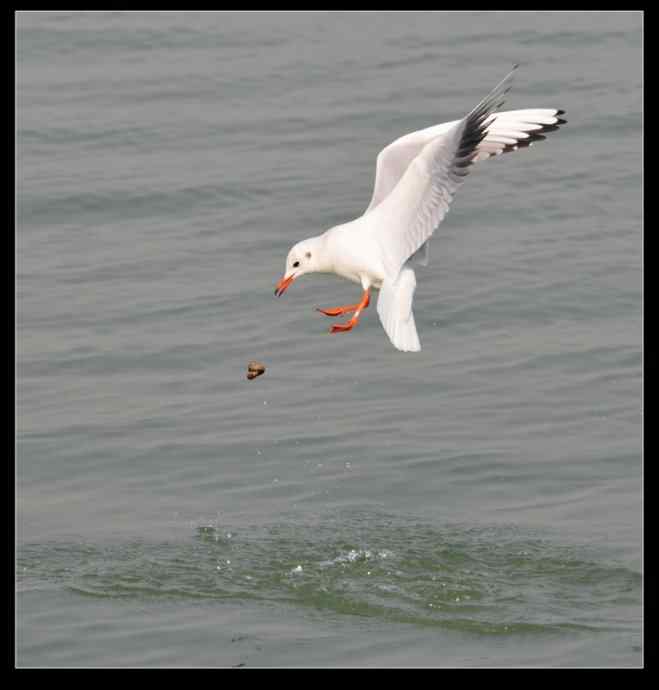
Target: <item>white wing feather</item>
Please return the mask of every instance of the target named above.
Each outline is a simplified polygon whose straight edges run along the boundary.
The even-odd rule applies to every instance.
[[[409,165],[395,187],[383,201],[369,213],[370,223],[381,248],[385,267],[390,280],[395,280],[404,264],[429,238],[446,215],[455,192],[460,185],[478,151],[478,147],[485,137],[492,113],[501,106],[513,75],[514,69],[466,117],[426,144]]]
[[[492,156],[530,146],[535,141],[545,139],[546,133],[557,129],[567,121],[560,117],[565,111],[557,109],[525,109],[496,113],[490,120],[486,137],[480,142],[474,162],[488,159]],[[457,120],[416,131],[403,136],[391,143],[378,154],[376,165],[376,174],[373,193],[366,213],[376,207],[389,195],[414,159],[430,141],[447,132],[461,122]]]

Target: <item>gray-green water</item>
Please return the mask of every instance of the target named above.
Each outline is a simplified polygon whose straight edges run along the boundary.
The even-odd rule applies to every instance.
[[[17,226],[16,663],[21,666],[527,666],[636,666],[642,664],[641,437],[641,15],[637,13],[106,14],[18,13],[16,32]],[[416,356],[399,353],[389,343],[372,308],[352,334],[327,336],[329,322],[312,309],[355,301],[355,286],[328,276],[305,277],[279,301],[271,295],[290,244],[360,214],[369,201],[377,151],[403,133],[464,115],[517,62],[522,63],[507,107],[561,107],[569,124],[530,150],[485,163],[470,176],[433,241],[430,267],[419,270],[414,312],[424,350]],[[267,374],[248,383],[244,369],[251,358],[265,361]]]

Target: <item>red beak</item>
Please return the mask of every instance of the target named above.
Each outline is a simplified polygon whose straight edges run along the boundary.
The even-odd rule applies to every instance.
[[[279,298],[286,290],[294,280],[294,276],[293,274],[288,277],[282,277],[277,284],[274,293]]]

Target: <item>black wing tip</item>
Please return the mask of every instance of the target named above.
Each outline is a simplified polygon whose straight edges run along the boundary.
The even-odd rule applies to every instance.
[[[541,141],[547,138],[545,135],[550,132],[557,131],[561,125],[566,124],[568,120],[556,117],[556,123],[549,125],[543,124],[540,129],[534,131],[528,132],[528,137],[519,140],[514,144],[507,144],[501,149],[501,153],[506,153],[528,147],[537,141]],[[565,114],[565,110],[557,110],[555,114]]]
[[[545,135],[535,132],[529,134],[528,138],[519,140],[514,144],[508,144],[502,149],[501,153],[506,153],[529,147],[530,146],[537,141],[541,141],[546,139]]]
[[[467,123],[457,150],[451,172],[458,177],[463,177],[467,175],[477,153],[478,145],[487,135],[489,127],[494,121],[494,115],[504,104],[506,95],[511,90],[510,78],[513,72],[519,68],[520,64],[515,62],[510,73],[467,117]],[[544,139],[544,136],[537,135],[531,140]],[[504,151],[513,149],[504,148]]]

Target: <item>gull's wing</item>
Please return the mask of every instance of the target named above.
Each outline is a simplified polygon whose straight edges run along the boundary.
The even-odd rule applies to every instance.
[[[492,114],[503,104],[503,98],[509,89],[514,69],[464,118],[425,145],[408,166],[399,181],[385,199],[371,211],[367,217],[382,249],[385,267],[391,279],[395,280],[406,261],[427,241],[446,214],[455,192],[467,174],[472,163],[479,154],[479,145],[484,141]],[[502,134],[495,145],[506,148],[505,138]]]
[[[473,161],[485,160],[490,157],[529,146],[535,141],[545,139],[546,133],[557,129],[567,121],[560,117],[565,111],[557,109],[525,109],[495,113],[488,122],[486,137],[480,142],[477,155]],[[430,141],[454,128],[461,121],[457,120],[416,131],[401,137],[384,148],[378,155],[376,165],[376,174],[373,193],[366,213],[380,204],[389,194],[401,178],[412,161]]]
[[[474,162],[485,160],[493,156],[531,146],[536,141],[547,139],[545,134],[559,129],[560,125],[565,124],[567,120],[560,118],[566,111],[558,109],[524,109],[498,113],[494,114],[488,123],[486,136],[479,144]]]
[[[427,144],[436,137],[447,132],[460,121],[453,121],[410,133],[399,138],[387,146],[378,154],[376,162],[376,174],[372,198],[365,212],[367,213],[381,203],[391,192],[403,175],[410,164]]]

